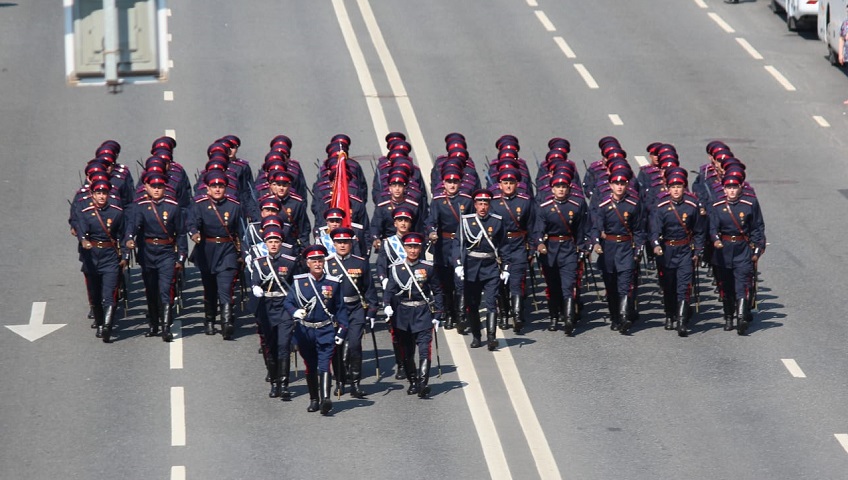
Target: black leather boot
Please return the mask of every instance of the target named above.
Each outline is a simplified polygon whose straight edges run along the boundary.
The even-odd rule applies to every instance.
[[[479,311],[469,311],[468,316],[471,332],[473,338],[470,344],[470,348],[477,348],[481,346],[481,322],[480,318]]]
[[[690,303],[688,300],[683,300],[678,302],[678,307],[677,315],[678,321],[677,330],[679,337],[687,337],[688,335],[689,324],[691,312]]]
[[[466,333],[466,331],[468,324],[468,314],[466,311],[465,301],[464,297],[461,292],[456,295],[456,300],[457,322],[456,327],[457,333],[462,335]]]
[[[723,312],[725,323],[724,330],[729,331],[734,330],[734,324],[733,320],[734,314],[734,307],[733,300],[726,296],[722,300],[723,308]]]
[[[524,320],[524,299],[518,295],[513,295],[511,298],[511,302],[513,309],[513,316],[514,320],[513,327],[513,333],[520,333],[525,323]]]
[[[111,341],[112,328],[114,319],[115,307],[113,306],[108,306],[104,308],[103,321],[102,341],[105,343],[110,343]]]
[[[407,376],[404,367],[402,357],[400,353],[400,349],[398,344],[393,336],[393,342],[392,344],[394,352],[396,363],[396,369],[395,380],[404,380]]]
[[[565,334],[569,336],[573,335],[574,330],[575,326],[575,314],[574,301],[572,297],[568,296],[565,301],[564,326]]]
[[[162,337],[163,341],[167,342],[171,342],[173,339],[173,335],[171,329],[173,322],[173,305],[165,304],[167,305],[163,305],[162,312],[162,326],[163,324]]]
[[[94,313],[94,322],[96,329],[96,338],[102,338],[103,333],[104,317],[104,308],[101,303],[93,307]]]
[[[307,411],[310,412],[315,412],[319,410],[319,394],[318,373],[315,371],[311,371],[306,374],[306,379],[310,398],[310,402]]]
[[[204,318],[205,334],[210,336],[216,334],[215,323],[215,319],[217,315],[217,303],[213,301],[211,302],[204,302]]]
[[[285,358],[276,360],[276,364],[277,368],[276,372],[276,376],[279,380],[280,384],[280,397],[282,401],[291,401],[291,394],[288,388],[289,384],[290,366],[290,356],[286,356]]]
[[[619,304],[620,302],[618,298],[611,295],[607,295],[607,302],[611,320],[610,329],[614,331],[619,331],[621,324],[621,318],[619,310]]]
[[[623,336],[629,334],[629,330],[632,325],[632,321],[630,316],[628,313],[629,303],[629,299],[627,295],[621,298],[619,306],[619,315],[622,321],[619,331]]]
[[[430,365],[431,361],[429,359],[419,360],[419,385],[418,398],[428,398],[430,392],[429,381],[429,375]]]
[[[278,360],[274,359],[268,359],[268,369],[274,372],[271,379],[271,385],[270,390],[268,394],[269,398],[280,398],[281,384],[282,381],[279,375],[279,367]]]
[[[349,353],[349,360],[348,377],[350,385],[350,396],[359,399],[363,399],[366,394],[362,389],[360,384],[361,378],[362,357],[361,352],[356,352],[352,350]]]
[[[737,300],[736,316],[738,324],[737,331],[738,335],[745,335],[747,331],[749,325],[748,318],[750,307],[747,298],[742,298]]]
[[[158,296],[150,297],[147,298],[147,318],[149,327],[147,332],[145,333],[145,337],[156,337],[160,336],[160,309]]]
[[[497,312],[487,312],[487,346],[489,351],[493,351],[496,350],[498,343],[496,339],[497,316]]]
[[[453,329],[456,321],[457,316],[456,305],[456,298],[451,292],[447,292],[444,296],[445,308],[445,316],[444,329],[449,330]]]
[[[222,304],[221,312],[222,332],[222,336],[224,340],[232,340],[234,333],[235,329],[234,322],[233,305],[229,303],[225,304]]]
[[[334,352],[333,361],[333,375],[335,383],[335,388],[333,393],[336,398],[340,399],[345,392],[345,382],[347,377],[349,358],[349,345],[347,341],[342,343],[341,352],[338,351]]]
[[[333,384],[330,372],[321,372],[321,397],[320,412],[322,415],[326,415],[332,410],[333,402],[332,404],[331,393]]]
[[[93,320],[94,320],[94,316],[93,305],[90,305],[90,309],[87,315],[87,318]],[[91,327],[92,328],[96,328],[96,323],[92,322]]]
[[[408,376],[409,386],[406,393],[409,395],[414,395],[419,393],[419,384],[418,373],[416,369],[415,370],[414,360],[411,358],[405,361],[405,366],[408,373],[407,378]]]

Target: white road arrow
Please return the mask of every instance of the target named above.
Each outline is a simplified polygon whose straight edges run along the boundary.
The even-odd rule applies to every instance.
[[[46,307],[46,302],[33,302],[29,324],[23,325],[7,325],[6,327],[31,342],[33,342],[65,326],[67,324],[51,324],[45,325],[43,324]]]

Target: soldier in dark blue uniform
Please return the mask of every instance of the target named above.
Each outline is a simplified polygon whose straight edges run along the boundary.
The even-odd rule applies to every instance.
[[[759,204],[755,197],[743,197],[741,188],[745,176],[725,175],[722,182],[724,187],[725,198],[714,203],[709,212],[709,237],[715,249],[712,260],[723,299],[725,330],[733,330],[734,307],[738,324],[737,333],[742,336],[746,333],[751,317],[750,311],[754,286],[754,266],[765,249],[765,239],[764,224]]]
[[[566,334],[571,336],[576,324],[575,306],[577,290],[577,275],[580,251],[586,248],[584,239],[588,223],[587,208],[582,197],[571,195],[571,186],[572,178],[564,173],[554,176],[550,181],[553,197],[540,204],[537,210],[532,236],[533,248],[540,254],[539,258],[549,291],[549,308],[551,319],[549,330],[555,331],[561,314]]]
[[[649,241],[658,265],[662,274],[660,278],[664,295],[665,325],[666,330],[677,329],[679,336],[687,337],[691,310],[691,292],[694,269],[703,251],[706,232],[706,219],[697,203],[684,194],[688,181],[684,170],[670,173],[665,177],[669,195],[660,200],[650,215]]]
[[[298,271],[299,262],[296,257],[284,252],[282,248],[283,230],[276,226],[267,226],[262,232],[268,255],[252,259],[251,278],[253,296],[257,298],[257,320],[265,341],[264,345],[267,369],[271,378],[271,389],[268,397],[290,401],[291,395],[288,389],[290,369],[290,349],[293,327],[293,319],[284,306],[284,300],[291,288],[292,279]]]
[[[239,202],[234,198],[225,194],[227,182],[225,175],[218,171],[211,171],[206,174],[205,179],[208,189],[206,194],[195,197],[188,220],[188,232],[196,246],[192,253],[193,261],[200,271],[204,292],[205,326],[207,335],[215,335],[215,325],[216,307],[220,306],[222,333],[224,340],[231,340],[234,333],[233,290],[241,261],[240,240],[242,233],[243,218]]]
[[[400,206],[404,206],[415,212],[416,223],[412,225],[411,231],[422,232],[424,219],[421,215],[422,210],[418,203],[408,198],[405,192],[406,185],[408,180],[403,174],[396,174],[391,176],[388,182],[391,195],[389,199],[380,203],[375,207],[370,226],[370,230],[371,238],[374,250],[379,250],[381,246],[381,240],[395,234],[393,211]]]
[[[403,246],[402,238],[405,234],[410,233],[415,214],[413,210],[405,206],[400,206],[392,211],[394,221],[395,233],[383,239],[376,263],[376,270],[377,278],[380,282],[383,292],[387,288],[389,280],[389,270],[392,265],[399,263],[406,259],[406,250]],[[390,325],[390,331],[396,363],[396,373],[395,378],[399,380],[406,378],[406,374],[399,347],[399,341]]]
[[[310,397],[309,412],[320,410],[324,416],[332,410],[330,366],[334,352],[335,345],[341,345],[347,336],[348,322],[348,309],[344,302],[340,279],[325,274],[324,267],[327,251],[322,245],[313,245],[305,248],[302,254],[306,261],[308,273],[295,275],[292,287],[285,300],[286,311],[293,317],[296,323],[294,335],[306,367],[306,377]]]
[[[515,322],[512,329],[519,334],[525,322],[526,292],[526,283],[529,258],[529,233],[533,226],[534,218],[534,202],[528,194],[515,192],[522,175],[519,171],[512,169],[505,169],[499,172],[498,179],[501,192],[495,194],[491,202],[491,211],[501,217],[506,233],[506,239],[499,249],[502,262],[511,268],[508,281],[504,287],[504,293],[508,293],[509,297],[508,303]],[[501,318],[501,328],[507,328],[507,318]]]
[[[416,394],[421,398],[427,398],[430,392],[429,381],[429,373],[431,361],[431,343],[433,334],[437,334],[439,325],[443,312],[443,296],[433,263],[420,259],[424,238],[422,234],[414,232],[403,236],[402,240],[407,253],[406,260],[391,267],[388,286],[383,295],[386,316],[399,336],[402,355],[410,386],[407,391],[408,395]],[[414,353],[417,344],[419,360],[417,376],[414,361]]]
[[[281,204],[280,217],[287,223],[292,225],[291,237],[283,240],[297,246],[298,250],[309,244],[309,239],[311,231],[311,227],[307,214],[307,208],[306,201],[301,197],[290,190],[292,178],[290,173],[283,171],[275,171],[269,175],[271,194],[280,200]],[[260,203],[264,198],[259,199]]]
[[[454,242],[460,227],[461,217],[473,209],[473,202],[469,194],[463,193],[459,190],[463,174],[459,169],[452,168],[444,171],[442,175],[444,191],[434,196],[429,211],[429,216],[425,223],[430,245],[434,246],[433,259],[442,289],[445,293],[445,329],[452,329],[455,324],[462,326],[460,333],[464,333],[464,329],[466,325],[465,302],[463,291],[462,282],[456,278],[453,271],[454,267],[452,260],[455,256],[453,252]]]
[[[180,205],[175,200],[165,197],[166,175],[159,173],[146,173],[143,178],[146,195],[138,199],[133,207],[126,234],[126,246],[131,250],[138,247],[138,261],[142,269],[142,277],[145,288],[148,308],[148,319],[149,329],[145,336],[150,337],[159,336],[160,323],[163,330],[162,337],[164,341],[172,341],[172,335],[170,330],[173,320],[175,281],[178,271],[183,269],[188,252],[185,224]]]
[[[637,263],[646,239],[645,228],[646,224],[638,197],[628,192],[627,187],[632,178],[632,172],[628,169],[620,169],[610,175],[611,193],[599,202],[597,209],[590,213],[591,229],[588,237],[594,246],[594,250],[598,255],[598,267],[603,276],[611,319],[611,328],[626,335],[636,316],[635,307],[635,288]]]
[[[497,349],[497,342],[495,337],[497,325],[497,296],[499,283],[509,279],[508,265],[502,263],[498,250],[506,239],[506,233],[501,216],[488,212],[492,195],[489,190],[481,189],[473,193],[475,213],[463,215],[458,235],[454,240],[453,257],[452,261],[456,274],[460,281],[464,281],[464,292],[473,339],[470,346],[476,348],[481,346],[481,323],[479,313],[481,295],[485,297],[487,316],[486,324],[488,349],[491,351]]]
[[[339,396],[343,393],[344,383],[349,383],[351,387],[350,395],[355,398],[364,398],[365,393],[360,386],[362,367],[362,339],[367,321],[373,330],[379,300],[371,278],[368,259],[352,254],[353,243],[355,239],[355,232],[352,228],[340,227],[329,232],[335,248],[335,254],[328,257],[325,263],[325,270],[329,276],[340,278],[343,300],[349,312],[349,321],[348,332],[341,355],[336,355],[336,365],[339,370],[334,369],[336,384]]]
[[[92,204],[82,209],[77,217],[73,227],[81,246],[80,258],[89,298],[92,304],[97,331],[95,335],[106,343],[110,342],[115,310],[119,273],[126,265],[120,254],[119,239],[123,237],[125,225],[123,211],[116,201],[109,199],[109,192],[112,187],[108,181],[100,180],[92,183],[90,187],[92,200]]]

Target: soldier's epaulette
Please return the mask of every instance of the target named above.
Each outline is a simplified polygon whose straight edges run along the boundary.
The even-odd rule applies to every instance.
[[[447,197],[446,193],[442,190],[437,194],[434,194],[433,199],[434,200],[442,199],[447,198]]]
[[[290,197],[298,201],[304,202],[303,201],[305,200],[301,196],[291,191],[290,190],[289,195]]]
[[[753,203],[747,200],[741,198],[740,197],[739,202],[750,206],[753,206]]]
[[[293,261],[297,261],[297,258],[293,256],[287,254],[281,253],[280,256],[285,259]]]
[[[464,214],[463,213],[462,218],[469,218],[469,219],[474,217],[477,215],[472,213],[473,214]]]
[[[239,202],[237,198],[229,194],[225,194],[225,199],[229,200],[234,203],[239,204]]]
[[[691,191],[685,190],[684,192],[684,196],[692,198],[695,202],[698,202],[699,200],[697,196],[693,193]]]
[[[184,167],[180,164],[174,161],[172,161],[170,165],[171,169],[174,169],[179,171],[184,172]]]
[[[341,278],[337,276],[327,275],[326,274],[326,279],[337,283],[341,283],[342,282]]]
[[[417,207],[419,206],[419,204],[418,202],[407,198],[405,201],[408,203],[412,204]]]
[[[622,200],[624,201],[631,204],[635,206],[637,206],[637,202],[633,199],[628,196],[629,197],[626,197]]]
[[[421,263],[427,266],[433,266],[433,262],[432,261],[424,260],[426,259],[421,259],[420,262]]]
[[[606,167],[602,160],[598,160],[592,163],[591,163],[589,168],[592,169],[604,168],[605,169]]]
[[[545,207],[554,203],[554,199],[551,197],[540,204],[540,207]]]
[[[210,198],[206,194],[202,194],[195,196],[194,199],[193,199],[195,203],[200,203],[204,201],[206,201]]]
[[[568,202],[571,203],[576,206],[580,207],[581,205],[580,203],[576,201],[572,198],[569,197]]]
[[[498,214],[492,213],[489,214],[489,215],[499,220],[502,220],[502,216]]]
[[[725,200],[723,199],[715,202],[714,202],[712,206],[715,207],[721,206],[720,205],[725,203]]]
[[[520,192],[515,195],[519,198],[530,200],[530,196],[523,192]]]
[[[114,204],[110,203],[109,206],[112,208],[114,208],[120,211],[123,211],[123,208],[121,206]]]
[[[364,261],[365,259],[366,258],[357,255],[353,255],[352,253],[351,257],[356,259]]]
[[[387,199],[389,200],[385,200],[377,204],[379,205],[376,206],[380,207],[385,206],[391,203],[391,199]]]
[[[470,194],[465,192],[459,192],[458,195],[464,197],[471,199],[472,198]]]
[[[309,274],[310,273],[301,273],[303,274],[298,274],[294,276],[294,279],[298,280],[307,278]]]
[[[166,203],[174,205],[179,205],[179,203],[177,201],[170,197],[165,196],[164,198],[163,196],[163,201]]]
[[[656,195],[656,199],[659,199],[664,198],[670,195],[671,194],[667,191],[661,191]]]
[[[113,170],[113,172],[110,177],[112,178],[123,179],[125,178],[124,172],[117,171]]]
[[[611,196],[607,196],[597,205],[600,207],[605,205],[611,202],[612,198]]]
[[[361,203],[364,203],[362,199],[359,197],[355,195],[351,194],[349,194],[350,199],[357,201]]]
[[[657,205],[658,209],[660,207],[664,207],[664,206],[669,204],[671,200],[669,199],[657,203],[656,207]]]
[[[650,173],[659,171],[659,168],[651,164],[648,164],[640,166],[640,170],[644,171],[646,173]]]
[[[698,203],[696,203],[689,199],[684,198],[684,203],[685,203],[692,206],[696,208],[699,208],[697,204]]]

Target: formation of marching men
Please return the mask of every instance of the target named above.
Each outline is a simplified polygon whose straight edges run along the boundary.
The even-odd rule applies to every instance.
[[[364,398],[362,385],[363,339],[370,328],[376,354],[374,331],[380,310],[389,324],[398,378],[409,381],[408,394],[425,398],[430,394],[431,344],[439,327],[471,335],[471,348],[485,346],[497,350],[496,330],[509,328],[520,334],[529,322],[529,301],[544,284],[550,330],[575,334],[590,278],[599,290],[594,268],[601,274],[611,329],[627,335],[639,319],[637,291],[649,265],[655,265],[665,313],[665,328],[687,337],[698,292],[699,268],[707,267],[718,287],[726,329],[746,334],[756,300],[757,263],[766,246],[763,216],[753,189],[746,180],[744,164],[719,140],[707,144],[708,161],[691,184],[672,144],[652,143],[646,148],[651,162],[634,173],[617,138],[604,136],[598,143],[600,159],[587,166],[581,181],[566,138],[553,138],[535,176],[531,174],[516,137],[506,134],[496,141],[497,155],[485,167],[485,189],[461,133],[445,136],[445,153],[437,158],[427,185],[402,132],[386,135],[387,153],[375,163],[370,195],[374,214],[368,215],[369,184],[361,166],[348,155],[351,139],[342,133],[331,138],[310,190],[299,162],[291,157],[292,140],[283,134],[274,137],[256,176],[247,161],[237,157],[241,139],[231,134],[212,142],[193,190],[183,166],[174,161],[175,139],[163,136],[154,141],[137,185],[127,167],[117,162],[121,146],[111,139],[101,144],[85,168],[85,183],[71,202],[69,225],[78,245],[96,337],[111,342],[119,300],[128,298],[129,269],[134,259],[140,265],[147,304],[148,336],[171,341],[174,315],[181,304],[186,259],[198,268],[202,280],[205,334],[232,339],[236,331],[236,298],[255,316],[272,399],[289,400],[290,354],[295,346],[304,360],[310,399],[308,411],[331,412],[333,394]]]

